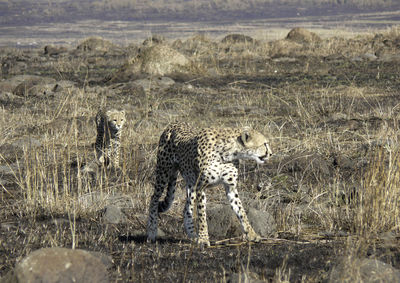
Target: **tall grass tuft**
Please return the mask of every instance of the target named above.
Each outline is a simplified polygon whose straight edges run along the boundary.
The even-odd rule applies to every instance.
[[[375,153],[361,181],[361,188],[358,194],[356,209],[354,216],[354,232],[358,235],[367,238],[388,231],[400,231],[400,179],[400,149],[393,152],[381,146]]]

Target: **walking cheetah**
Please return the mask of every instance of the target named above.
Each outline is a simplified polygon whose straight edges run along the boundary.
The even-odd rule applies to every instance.
[[[119,167],[120,143],[120,139],[123,126],[125,122],[125,111],[112,109],[107,111],[101,110],[96,114],[97,135],[95,145],[96,156],[95,160],[85,167],[83,171],[93,171],[93,166],[105,165],[108,169],[113,165],[115,169]]]
[[[180,172],[186,184],[187,199],[184,211],[184,227],[189,238],[197,238],[198,244],[210,246],[206,216],[206,198],[204,189],[222,183],[225,188],[227,197],[241,224],[244,234],[248,240],[256,240],[260,238],[251,226],[238,196],[237,183],[239,159],[251,159],[260,164],[264,163],[272,154],[266,138],[260,133],[247,127],[242,129],[236,128],[216,128],[194,129],[184,123],[176,123],[167,127],[162,134],[159,142],[155,175],[156,179],[154,193],[150,201],[148,222],[147,227],[148,241],[156,241],[158,214],[167,211],[170,207],[174,199],[176,181],[178,172]],[[198,224],[198,235],[195,234],[193,220],[193,208],[197,200]],[[166,187],[167,191],[164,201],[158,201]]]
[[[96,158],[100,163],[105,164],[108,168],[112,162],[115,167],[119,167],[120,141],[121,134],[123,126],[125,122],[125,110],[119,110],[111,109],[113,110],[104,111],[100,110],[96,115],[97,135],[95,146],[96,152]]]

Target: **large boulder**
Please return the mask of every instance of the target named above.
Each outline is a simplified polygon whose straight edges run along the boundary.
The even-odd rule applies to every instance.
[[[180,72],[184,73],[190,70],[192,63],[188,58],[174,49],[167,45],[163,44],[159,44],[151,47],[145,50],[139,54],[134,64],[140,72],[152,75],[164,75],[169,73]]]
[[[292,29],[288,34],[286,38],[286,39],[300,43],[308,43],[319,42],[322,40],[321,39],[318,35],[303,28],[300,28],[299,27]]]
[[[135,78],[140,78],[141,74],[160,76],[179,73],[190,73],[198,70],[191,60],[168,45],[164,44],[156,44],[142,50],[140,52],[135,58],[129,60],[118,70],[105,80],[107,82],[117,82],[126,81]]]
[[[48,283],[91,282],[109,282],[107,268],[111,266],[112,261],[109,257],[102,254],[78,249],[74,250],[65,248],[43,248],[33,252],[16,265],[15,269],[2,278],[0,282],[26,282],[35,283],[44,282]]]

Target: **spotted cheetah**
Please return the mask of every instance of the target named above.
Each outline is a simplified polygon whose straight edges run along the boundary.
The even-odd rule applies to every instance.
[[[210,246],[206,216],[206,201],[205,188],[221,184],[225,187],[227,198],[239,220],[245,236],[249,241],[261,239],[251,227],[238,195],[237,184],[239,159],[248,159],[253,160],[262,165],[272,154],[266,138],[260,133],[247,127],[243,128],[216,128],[194,129],[185,123],[176,123],[168,126],[161,135],[158,148],[157,161],[155,172],[155,184],[154,193],[150,201],[147,228],[148,241],[153,242],[157,235],[157,228],[158,214],[167,211],[170,207],[174,199],[176,180],[179,171],[185,181],[187,197],[184,212],[184,227],[189,238],[196,239],[198,244]],[[198,226],[198,235],[196,235],[193,220],[193,208],[197,200]],[[167,191],[164,201],[159,201],[166,187]]]
[[[105,164],[109,167],[111,163],[116,167],[119,167],[120,141],[123,126],[125,122],[125,111],[112,109],[113,110],[104,111],[100,110],[96,115],[97,135],[95,146],[96,152],[96,158],[100,163]]]
[[[109,169],[112,165],[115,169],[119,167],[120,143],[120,139],[122,131],[123,126],[125,122],[125,111],[112,109],[113,110],[101,110],[96,114],[97,135],[95,145],[95,151],[96,156],[95,160],[85,167],[83,171],[93,171],[94,167],[105,165]]]

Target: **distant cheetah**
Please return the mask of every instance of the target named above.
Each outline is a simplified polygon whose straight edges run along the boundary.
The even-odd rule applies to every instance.
[[[84,168],[85,171],[92,171],[95,165],[105,166],[109,169],[112,165],[115,168],[119,168],[120,143],[120,139],[122,131],[123,126],[126,118],[124,110],[117,110],[113,109],[107,111],[101,110],[96,114],[97,135],[95,145],[96,157],[94,161]]]
[[[158,214],[167,211],[170,207],[174,199],[175,188],[178,172],[180,172],[186,183],[187,198],[184,213],[184,227],[189,238],[197,238],[197,242],[201,245],[210,245],[206,217],[206,198],[204,189],[222,183],[225,188],[227,197],[240,222],[245,235],[248,240],[256,240],[260,239],[249,223],[236,189],[237,183],[239,159],[251,159],[260,164],[264,163],[272,154],[266,138],[260,133],[247,127],[243,128],[215,128],[195,129],[182,122],[167,127],[162,134],[159,142],[155,175],[156,179],[154,193],[150,201],[147,231],[149,241],[155,241],[157,230]],[[197,205],[199,228],[198,235],[195,234],[193,220],[193,208],[197,198]],[[167,191],[164,201],[158,201],[166,187]]]

